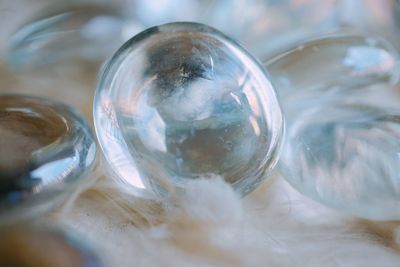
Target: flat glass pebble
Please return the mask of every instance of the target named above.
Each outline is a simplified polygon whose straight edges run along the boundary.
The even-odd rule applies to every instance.
[[[102,262],[99,258],[81,239],[74,236],[69,233],[62,232],[56,229],[27,225],[21,225],[14,227],[7,227],[0,230],[1,237],[0,242],[0,266],[25,267],[35,267],[39,266],[44,267],[100,267],[104,266]]]
[[[148,29],[128,41],[114,56],[104,68],[96,93],[94,105],[95,125],[100,144],[107,159],[117,176],[140,191],[147,191],[161,193],[183,187],[186,180],[217,175],[221,176],[241,194],[245,194],[254,189],[274,166],[277,159],[283,131],[283,119],[273,86],[263,68],[255,59],[236,43],[217,31],[204,25],[193,23],[174,23]]]
[[[124,41],[123,36],[125,18],[117,8],[113,8],[109,6],[93,5],[87,5],[85,6],[69,6],[53,10],[46,9],[35,19],[21,27],[11,38],[8,59],[10,65],[16,69],[34,67],[71,59],[94,61],[102,60],[106,57],[110,56]]]
[[[336,36],[311,41],[268,62],[267,66],[276,80],[276,88],[280,92],[287,125],[286,140],[279,163],[279,168],[284,176],[294,187],[307,196],[336,209],[369,219],[386,220],[400,220],[400,119],[400,98],[395,86],[399,76],[399,57],[391,45],[379,38],[362,36]]]
[[[72,189],[78,185],[93,166],[95,158],[96,148],[92,133],[83,119],[70,108],[62,104],[43,99],[19,95],[0,95],[0,102],[0,166],[0,223],[22,217],[29,217],[48,210],[58,205]]]

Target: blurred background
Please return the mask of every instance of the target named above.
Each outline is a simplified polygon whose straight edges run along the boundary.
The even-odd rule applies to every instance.
[[[191,21],[205,23],[218,29],[240,43],[261,61],[265,62],[288,49],[300,46],[306,41],[325,34],[340,32],[357,32],[373,36],[377,35],[383,37],[396,49],[400,49],[400,2],[393,0],[185,0],[115,0],[111,1],[13,0],[0,0],[0,93],[23,93],[60,100],[78,109],[92,125],[92,104],[99,70],[106,60],[125,42],[141,31],[153,26],[176,21]],[[53,236],[46,231],[39,230],[39,234],[26,234],[24,237],[34,235],[35,244],[43,240],[43,236],[52,240],[60,238],[60,234]],[[2,245],[0,241],[0,251],[12,243],[17,247],[27,242],[17,243],[15,237],[7,238]],[[54,264],[49,266],[62,266]]]
[[[193,21],[206,23],[218,29],[237,40],[262,61],[290,47],[295,47],[305,40],[327,33],[350,29],[373,34],[377,33],[398,46],[399,2],[392,0],[282,0],[229,0],[215,1],[211,0],[197,1],[159,0],[155,1],[137,0],[87,1],[3,0],[0,4],[1,25],[0,30],[0,77],[2,84],[1,92],[23,92],[60,99],[76,107],[91,119],[91,103],[96,81],[97,71],[106,58],[110,57],[120,45],[140,31],[152,26],[174,21]]]

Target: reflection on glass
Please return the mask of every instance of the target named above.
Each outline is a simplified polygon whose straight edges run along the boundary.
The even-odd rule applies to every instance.
[[[302,46],[283,54],[267,63],[267,67],[276,80],[275,84],[280,94],[287,124],[286,140],[278,166],[287,180],[302,193],[312,198],[337,209],[370,219],[391,220],[400,219],[398,206],[400,199],[399,155],[400,151],[400,98],[394,87],[399,79],[399,57],[391,45],[384,40],[375,37],[358,35],[335,35],[307,42]]]
[[[14,216],[30,216],[37,212],[41,212],[57,205],[67,192],[77,184],[92,167],[95,159],[95,144],[91,133],[87,125],[82,118],[69,108],[61,104],[42,99],[24,96],[10,95],[2,95],[0,99],[0,144],[2,148],[0,153],[0,220],[12,220]]]
[[[201,24],[177,23],[152,28],[136,36],[125,44],[116,54],[105,68],[96,94],[94,110],[96,129],[105,155],[111,166],[121,179],[137,188],[146,188],[160,193],[175,187],[183,187],[186,180],[219,175],[232,184],[239,193],[244,194],[252,190],[275,164],[279,150],[283,127],[282,117],[273,87],[261,66],[243,49],[220,33]],[[129,174],[123,169],[137,167],[139,176],[135,173]]]

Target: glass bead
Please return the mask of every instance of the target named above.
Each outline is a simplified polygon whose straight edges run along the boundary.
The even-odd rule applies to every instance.
[[[91,169],[95,161],[96,147],[91,131],[85,121],[72,109],[60,103],[38,98],[19,95],[0,95],[0,102],[0,160],[0,223],[5,223],[11,220],[34,216],[38,213],[47,211],[57,206],[79,183]]]
[[[132,38],[119,50],[103,69],[96,93],[94,104],[94,115],[97,134],[104,153],[112,168],[119,178],[136,188],[138,193],[151,192],[162,194],[176,188],[184,188],[185,180],[220,175],[241,194],[246,194],[256,187],[259,183],[274,166],[278,156],[283,130],[283,119],[274,89],[263,67],[239,45],[219,32],[204,25],[193,23],[174,23],[151,28]]]
[[[286,138],[279,164],[279,169],[290,184],[307,196],[336,209],[369,219],[386,220],[400,220],[400,163],[400,97],[396,89],[399,73],[399,56],[390,44],[379,38],[359,35],[334,35],[311,41],[268,62],[266,66],[276,80],[276,87],[281,97],[287,125]]]

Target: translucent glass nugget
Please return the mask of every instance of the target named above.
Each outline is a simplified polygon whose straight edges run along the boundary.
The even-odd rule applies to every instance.
[[[309,42],[270,61],[267,66],[276,80],[276,84],[281,96],[285,114],[287,119],[287,137],[279,164],[279,168],[290,183],[304,194],[332,207],[360,216],[372,219],[391,220],[400,219],[400,97],[394,86],[399,78],[398,55],[391,45],[379,38],[363,36],[335,35]]]
[[[104,153],[112,168],[122,180],[140,189],[148,189],[161,193],[175,187],[183,187],[186,180],[216,175],[220,175],[240,193],[245,194],[254,188],[276,163],[283,130],[283,119],[273,86],[261,65],[241,47],[221,33],[201,24],[187,23],[174,23],[148,29],[128,41],[115,55],[105,67],[95,96],[94,113],[97,134]]]
[[[65,196],[83,177],[91,168],[94,162],[96,149],[92,134],[84,120],[68,107],[62,104],[42,99],[24,96],[10,95],[1,95],[0,101],[0,223],[12,219],[16,216],[26,216],[35,215],[35,212],[43,212],[57,205]]]

